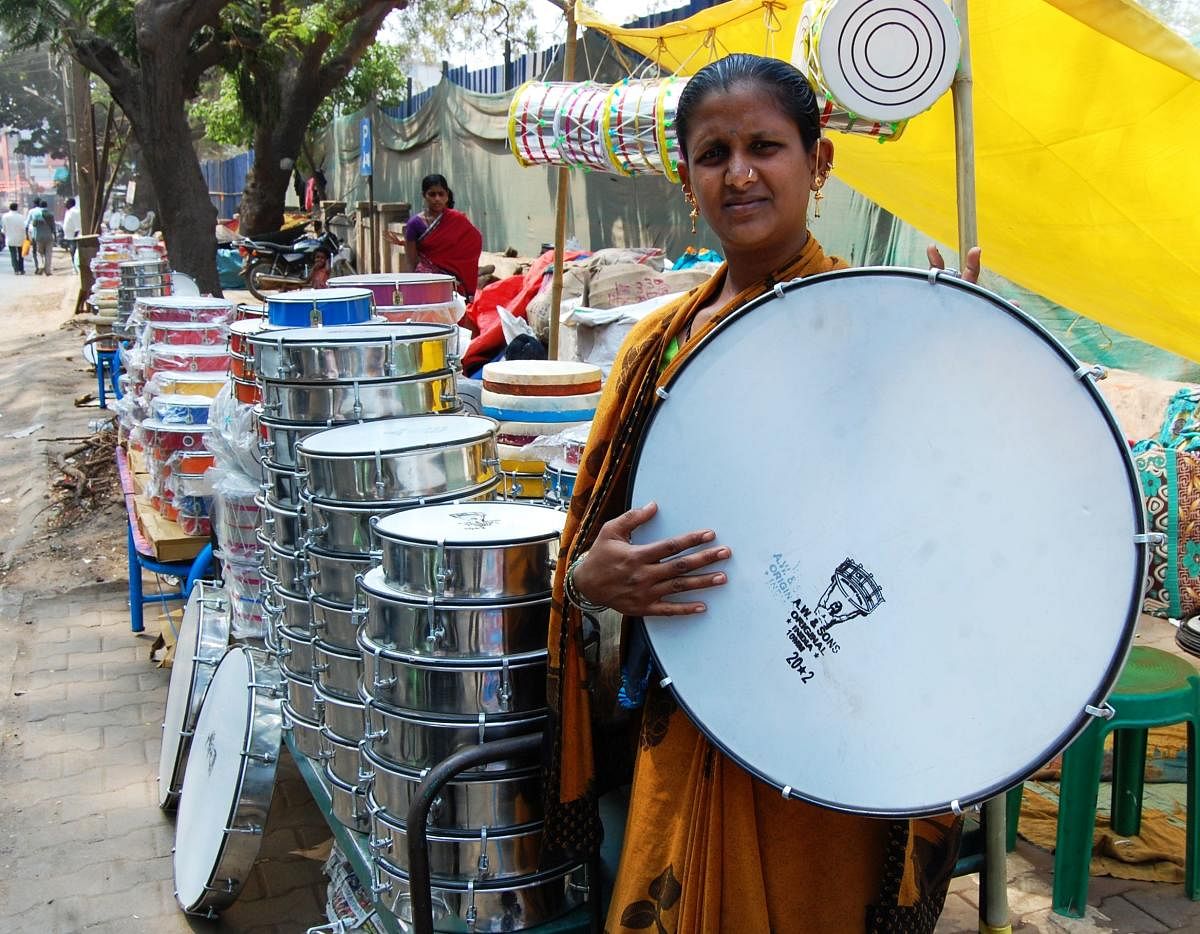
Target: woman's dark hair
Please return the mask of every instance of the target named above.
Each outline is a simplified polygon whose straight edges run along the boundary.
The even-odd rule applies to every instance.
[[[444,175],[438,174],[428,174],[421,181],[421,192],[423,196],[431,187],[440,187],[445,189],[448,194],[447,207],[453,209],[455,205],[453,192],[449,187],[447,180]]]
[[[756,83],[772,96],[779,108],[795,122],[806,150],[811,151],[820,137],[819,112],[815,95],[805,76],[791,64],[781,60],[742,53],[735,53],[706,65],[689,80],[679,98],[675,122],[677,136],[683,160],[687,159],[687,129],[695,108],[708,96],[719,91],[728,92],[738,83]]]

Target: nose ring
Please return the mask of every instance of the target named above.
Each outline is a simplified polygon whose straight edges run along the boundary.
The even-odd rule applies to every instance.
[[[749,181],[754,181],[754,171],[752,167],[748,168],[747,179]]]

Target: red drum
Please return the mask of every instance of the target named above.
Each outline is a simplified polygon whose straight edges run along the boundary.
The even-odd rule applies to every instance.
[[[147,372],[152,375],[157,372],[206,372],[215,373],[227,371],[229,367],[229,355],[224,343],[217,346],[150,344],[149,351]]]
[[[229,350],[231,354],[238,354],[249,359],[251,348],[248,342],[249,337],[269,327],[262,316],[253,318],[240,318],[232,323],[228,329],[228,336]],[[238,306],[240,310],[244,306]]]
[[[155,420],[147,420],[142,423],[148,445],[153,447],[160,456],[164,457],[177,452],[205,452],[206,435],[210,429],[208,425],[171,424]],[[194,473],[198,471],[190,470],[185,472]]]
[[[374,273],[335,277],[328,280],[329,287],[365,288],[372,292],[375,306],[402,306],[444,304],[450,303],[454,296],[454,278],[448,275],[419,273]]]
[[[234,397],[241,403],[254,405],[261,402],[261,390],[258,384],[254,381],[233,376],[231,379]]]
[[[265,319],[266,313],[265,305],[253,305],[244,303],[240,303],[236,306],[235,313],[235,322],[246,320],[260,320]]]
[[[217,345],[225,340],[225,326],[219,323],[175,322],[150,323],[149,328],[148,342],[152,344],[177,345]]]
[[[182,473],[196,475],[200,474],[215,465],[215,455],[206,451],[190,450],[181,454],[178,466],[178,470]]]
[[[135,306],[142,318],[151,323],[190,322],[225,323],[232,319],[234,311],[233,303],[222,299],[188,296],[167,296],[147,297],[143,296],[136,300]]]
[[[456,303],[451,302],[444,303],[411,305],[376,305],[375,313],[390,323],[405,323],[416,322],[446,324],[455,324],[458,316]]]
[[[177,520],[181,530],[187,535],[201,537],[206,537],[212,534],[212,527],[211,520],[206,516],[198,516],[179,513]]]
[[[255,377],[254,361],[249,357],[241,353],[231,352],[229,356],[230,358],[230,364],[229,371],[232,376],[240,380],[250,382],[254,381]]]

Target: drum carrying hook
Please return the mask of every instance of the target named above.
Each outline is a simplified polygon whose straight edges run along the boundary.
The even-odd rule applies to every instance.
[[[1091,378],[1097,381],[1107,378],[1107,369],[1100,365],[1096,365],[1090,366],[1082,365],[1075,370],[1075,376],[1080,379]]]
[[[1133,540],[1135,544],[1150,545],[1161,545],[1166,543],[1167,537],[1165,533],[1159,532],[1148,532],[1146,533],[1138,533],[1133,536]]]
[[[1116,714],[1115,708],[1110,705],[1106,700],[1099,705],[1085,705],[1084,712],[1090,716],[1107,720],[1111,720]]]

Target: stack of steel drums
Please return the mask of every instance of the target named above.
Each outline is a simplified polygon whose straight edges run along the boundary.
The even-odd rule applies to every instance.
[[[114,333],[128,335],[129,320],[134,310],[136,301],[139,297],[157,297],[171,294],[171,276],[168,261],[164,255],[154,258],[127,261],[119,263],[120,281],[118,292],[117,316],[113,326]]]
[[[446,502],[490,496],[497,485],[493,421],[479,417],[446,415],[404,418],[346,426],[308,436],[297,443],[296,451],[304,476],[300,515],[303,537],[304,597],[280,592],[277,629],[289,695],[285,711],[300,749],[325,760],[324,772],[337,818],[357,830],[368,830],[368,814],[357,749],[365,733],[364,699],[361,693],[362,661],[357,642],[358,619],[355,610],[358,578],[367,573],[378,558],[371,552],[371,519],[428,502]]]
[[[397,902],[408,898],[408,857],[405,817],[424,773],[463,746],[540,732],[546,723],[546,643],[552,584],[564,514],[543,506],[508,502],[429,506],[389,515],[371,522],[382,562],[361,579],[363,610],[357,641],[362,657],[367,730],[361,749],[362,774],[369,777],[367,797],[378,882]],[[542,865],[542,801],[537,760],[515,757],[465,771],[444,788],[428,819],[429,858],[435,903],[447,909],[438,930],[470,929],[472,915],[481,930],[513,930],[549,919],[579,902],[571,865],[548,869]]]

